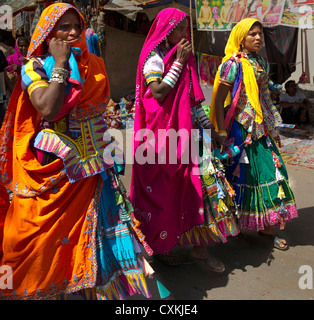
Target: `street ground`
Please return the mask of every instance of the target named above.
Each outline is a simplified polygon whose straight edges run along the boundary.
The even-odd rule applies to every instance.
[[[156,284],[156,278],[172,293],[164,300],[282,300],[314,300],[314,194],[314,170],[296,166],[287,165],[290,183],[296,199],[299,217],[286,224],[285,230],[279,232],[287,241],[289,245],[289,251],[281,251],[273,248],[272,240],[263,238],[253,231],[244,231],[246,238],[245,242],[241,242],[231,237],[226,244],[218,244],[208,247],[209,252],[223,261],[226,267],[225,273],[219,274],[215,273],[206,269],[202,262],[195,261],[189,257],[189,248],[185,247],[176,249],[178,253],[185,257],[185,263],[179,266],[173,267],[167,266],[146,255],[145,256],[155,271],[154,278],[148,281],[152,295],[152,300],[160,300]],[[125,175],[121,177],[128,191],[130,186],[131,165],[127,165]],[[300,289],[299,284],[304,280],[304,276],[308,277],[305,283],[310,289]],[[146,300],[141,295],[135,295],[128,300]],[[308,266],[305,273],[300,273],[300,266]]]

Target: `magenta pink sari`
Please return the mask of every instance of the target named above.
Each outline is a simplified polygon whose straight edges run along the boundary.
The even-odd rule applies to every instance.
[[[132,173],[130,198],[135,211],[136,218],[141,222],[141,227],[147,242],[155,252],[163,254],[168,253],[175,245],[180,243],[189,244],[185,232],[204,224],[204,214],[201,183],[197,164],[193,163],[190,155],[188,164],[181,159],[181,145],[193,148],[191,141],[191,131],[193,127],[191,113],[191,108],[204,100],[197,76],[195,60],[192,53],[184,66],[178,82],[161,105],[158,103],[145,83],[145,79],[142,73],[143,66],[149,54],[183,19],[188,17],[185,13],[173,8],[169,8],[161,11],[157,16],[150,30],[143,47],[139,60],[137,76],[133,146],[134,163]],[[170,146],[166,142],[166,138],[157,136],[161,129],[167,132],[172,129],[176,132],[183,130],[185,134],[178,139],[178,143]],[[170,164],[168,160],[161,164],[162,159],[158,159],[162,148],[166,148],[168,154],[176,148],[177,164]],[[176,56],[176,46],[168,52],[163,60],[166,74],[170,68]],[[152,154],[156,164],[140,164],[137,155],[141,154],[142,150],[147,150],[146,154]],[[142,139],[138,136],[141,130],[151,133]],[[197,244],[192,237],[190,244]]]
[[[15,42],[15,45],[14,50],[15,50],[14,54],[8,56],[7,59],[8,65],[7,70],[16,74],[17,75],[21,74],[18,72],[14,71],[13,66],[14,64],[20,66],[22,66],[23,62],[23,59],[22,59],[24,56],[21,52],[18,47],[18,43],[19,39],[18,37]]]

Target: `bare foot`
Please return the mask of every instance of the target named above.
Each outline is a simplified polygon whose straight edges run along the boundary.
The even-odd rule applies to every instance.
[[[207,250],[206,246],[196,246],[192,248],[191,254],[192,258],[203,261],[208,268],[212,271],[220,273],[225,271],[225,267],[223,263],[218,259],[211,256],[210,255]]]

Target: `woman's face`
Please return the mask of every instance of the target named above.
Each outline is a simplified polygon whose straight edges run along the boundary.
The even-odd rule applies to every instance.
[[[259,51],[262,46],[264,42],[263,40],[263,36],[262,29],[259,27],[261,26],[253,26],[246,36],[242,42],[243,47],[243,51],[247,53],[253,53]]]
[[[19,41],[18,42],[18,48],[23,55],[24,56],[26,56],[28,48],[28,44],[25,40],[21,40]]]
[[[69,10],[63,15],[57,23],[54,29],[54,37],[65,41],[71,41],[76,39],[80,36],[82,29],[81,31],[81,26],[80,19],[78,15],[75,11]]]
[[[184,38],[187,38],[188,35],[187,30],[188,26],[188,22],[187,19],[183,19],[175,29],[167,36],[169,44],[172,46],[174,46],[178,43]]]

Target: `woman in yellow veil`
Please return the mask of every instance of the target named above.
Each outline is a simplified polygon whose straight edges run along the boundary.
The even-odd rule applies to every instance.
[[[282,230],[286,222],[298,216],[293,194],[289,186],[287,172],[285,166],[278,150],[276,142],[280,145],[279,135],[275,127],[280,124],[281,119],[270,97],[268,71],[269,67],[266,61],[257,53],[263,44],[262,24],[257,20],[249,18],[241,21],[233,28],[225,48],[225,55],[217,73],[214,85],[210,115],[210,119],[218,133],[222,150],[225,144],[233,143],[240,148],[240,153],[226,163],[226,172],[228,180],[232,183],[236,193],[240,228],[259,231],[260,235],[265,235],[274,238],[274,247],[285,251],[288,247],[286,241],[277,235],[274,226],[279,226]]]

